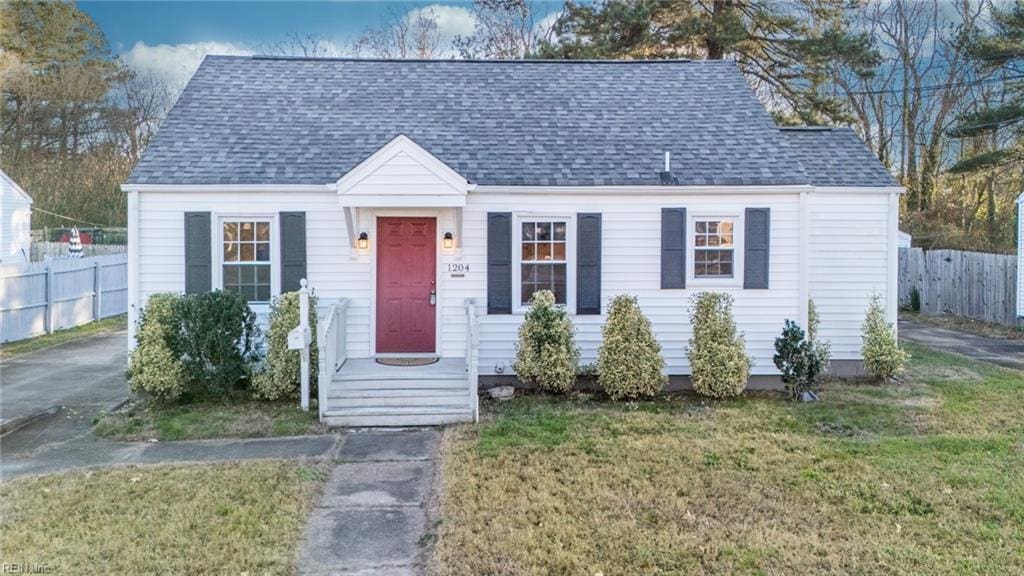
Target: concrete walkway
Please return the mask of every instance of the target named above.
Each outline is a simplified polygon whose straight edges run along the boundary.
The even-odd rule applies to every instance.
[[[946,329],[909,320],[900,319],[898,327],[899,337],[903,340],[925,345],[938,350],[960,354],[971,358],[1024,371],[1024,340],[1012,340],[984,337]]]
[[[128,398],[128,387],[124,373],[127,357],[127,331],[121,330],[87,337],[0,361],[0,420],[8,424],[44,414],[62,406],[72,411],[96,414]]]
[[[428,529],[427,506],[431,493],[441,434],[435,430],[414,430],[375,430],[349,433],[341,447],[336,465],[304,532],[297,563],[297,571],[300,576],[372,575],[379,576],[407,576],[421,573],[423,564],[421,540]]]
[[[3,438],[0,462],[0,480],[7,481],[18,477],[116,465],[137,465],[167,463],[185,463],[276,458],[308,458],[331,457],[344,436],[334,434],[315,436],[249,439],[227,439],[163,442],[115,442],[86,433],[63,439],[49,438],[65,426],[60,423],[33,422],[31,425]],[[47,418],[74,420],[80,417],[61,411]]]

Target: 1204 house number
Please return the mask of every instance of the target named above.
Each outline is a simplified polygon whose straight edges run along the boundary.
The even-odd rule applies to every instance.
[[[469,265],[461,263],[448,263],[447,266],[447,271],[450,273],[463,273],[469,271]]]

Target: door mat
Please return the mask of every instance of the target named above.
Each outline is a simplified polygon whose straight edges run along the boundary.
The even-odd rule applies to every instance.
[[[392,366],[410,367],[417,366],[423,366],[432,364],[438,362],[439,358],[435,357],[433,358],[377,358],[376,362],[383,365]]]

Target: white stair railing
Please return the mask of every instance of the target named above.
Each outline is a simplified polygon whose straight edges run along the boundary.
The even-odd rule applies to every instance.
[[[473,421],[477,422],[479,417],[478,377],[479,347],[479,328],[476,301],[468,298],[465,302],[465,307],[467,318],[466,343],[466,352],[465,356],[469,395],[469,405],[473,414]]]
[[[329,305],[324,315],[318,318],[317,343],[318,351],[318,411],[322,420],[327,409],[327,394],[334,375],[347,358],[346,337],[346,312],[348,303],[348,299],[341,299]]]

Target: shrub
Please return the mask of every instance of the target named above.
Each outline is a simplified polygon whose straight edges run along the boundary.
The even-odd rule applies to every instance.
[[[218,290],[210,292],[186,295],[179,301],[180,339],[180,349],[189,379],[194,383],[196,394],[219,396],[227,394],[235,385],[251,376],[252,365],[259,358],[255,344],[259,334],[255,322],[255,316],[242,296],[235,292]]]
[[[301,364],[300,351],[288,349],[287,337],[289,332],[299,325],[300,296],[298,292],[289,292],[276,297],[272,303],[266,340],[267,345],[266,362],[263,370],[254,377],[252,384],[253,396],[258,399],[274,400],[285,397],[298,395],[300,385],[300,370]],[[318,370],[318,353],[316,342],[317,329],[316,296],[310,293],[308,321],[312,335],[310,354],[310,377],[311,393],[315,392]]]
[[[216,291],[207,293],[184,295],[165,294],[152,296],[140,321],[140,333],[147,332],[145,342],[150,345],[140,352],[133,352],[129,373],[133,388],[150,392],[165,400],[193,399],[208,396],[222,396],[251,374],[251,366],[259,356],[254,344],[259,332],[255,324],[255,316],[241,296],[233,292]],[[155,373],[164,369],[181,383],[179,387],[170,385],[170,376]]]
[[[823,370],[828,369],[831,356],[831,347],[830,343],[821,341],[818,337],[818,331],[820,327],[820,318],[813,300],[808,300],[808,323],[807,338],[812,344],[814,351],[818,358]]]
[[[775,340],[776,353],[773,359],[775,365],[780,371],[787,390],[794,399],[799,398],[806,392],[813,392],[818,377],[824,370],[823,356],[818,349],[815,342],[809,338],[805,338],[805,333],[796,323],[790,320],[786,320],[782,335]]]
[[[910,294],[910,302],[909,306],[911,311],[918,312],[921,310],[921,297],[919,289],[916,286],[911,289]]]
[[[614,399],[654,396],[664,388],[667,378],[662,372],[665,365],[660,346],[654,335],[650,322],[642,313],[634,296],[621,295],[613,298],[609,306],[608,318],[602,330],[602,343],[598,353],[597,368],[599,384]]]
[[[900,348],[892,324],[887,322],[885,312],[879,295],[875,294],[871,298],[862,329],[862,357],[866,371],[875,378],[885,382],[903,371],[904,366],[910,355]]]
[[[691,375],[694,388],[700,394],[718,398],[736,396],[743,391],[749,378],[749,374],[752,363],[745,351],[742,335],[737,330],[731,311],[732,297],[724,293],[705,292],[694,295],[691,299],[691,320],[693,331],[687,351],[691,369]]]
[[[175,306],[179,296],[171,294],[158,294],[150,297],[137,323],[136,336],[136,346],[130,355],[127,374],[133,392],[150,394],[159,401],[170,402],[176,401],[186,391],[187,385],[185,370],[179,355],[172,347],[176,337],[177,325],[175,313]]]
[[[523,382],[535,385],[545,390],[563,393],[571,390],[575,381],[580,352],[575,344],[573,326],[566,311],[555,303],[552,291],[543,290],[535,293],[531,300],[531,307],[519,329],[515,363],[512,368]]]

